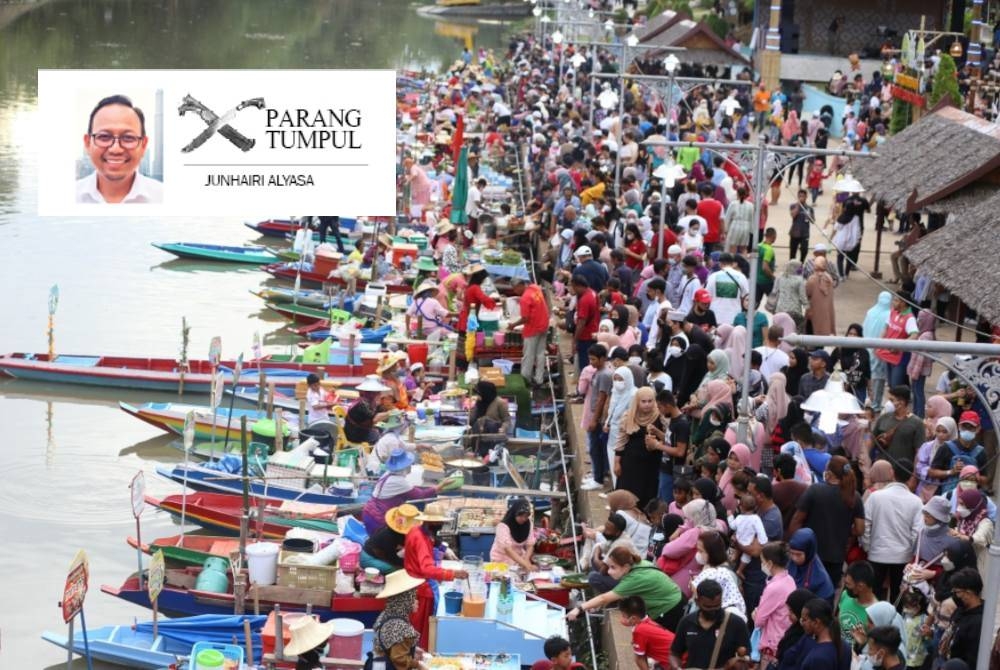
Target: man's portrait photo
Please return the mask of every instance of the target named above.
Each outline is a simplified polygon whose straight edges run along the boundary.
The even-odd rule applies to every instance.
[[[147,119],[142,109],[127,96],[118,94],[100,99],[90,112],[88,124],[83,139],[84,152],[89,162],[82,159],[78,174],[86,174],[76,181],[76,203],[134,204],[161,203],[163,199],[163,185],[152,168],[146,151],[152,149],[147,131]],[[157,164],[162,165],[162,140],[156,147]]]

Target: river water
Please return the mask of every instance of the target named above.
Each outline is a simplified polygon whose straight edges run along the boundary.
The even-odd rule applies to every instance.
[[[238,219],[51,219],[38,217],[36,188],[39,139],[47,130],[38,123],[36,70],[40,68],[358,68],[437,69],[459,57],[467,33],[476,45],[502,49],[509,25],[448,26],[420,17],[408,2],[388,0],[112,0],[8,1],[0,6],[0,351],[46,351],[48,288],[57,283],[61,296],[55,319],[55,345],[58,353],[178,356],[182,316],[191,326],[189,356],[206,358],[212,336],[222,337],[224,358],[249,351],[255,330],[262,334],[267,351],[284,352],[290,345],[279,318],[266,315],[259,300],[250,293],[267,275],[255,269],[232,269],[178,260],[150,246],[153,241],[195,241],[240,245],[256,238]],[[40,640],[42,630],[65,632],[58,603],[68,567],[79,548],[87,551],[91,573],[85,612],[89,628],[149,619],[150,612],[100,593],[100,584],[119,585],[136,567],[137,558],[124,539],[136,531],[129,504],[129,482],[138,471],[144,471],[148,492],[160,495],[179,492],[180,487],[155,475],[154,466],[179,459],[169,437],[121,412],[116,404],[168,400],[172,397],[0,380],[0,440],[4,448],[0,511],[0,668],[63,667],[66,653]],[[179,532],[169,519],[147,508],[141,519],[144,540]]]

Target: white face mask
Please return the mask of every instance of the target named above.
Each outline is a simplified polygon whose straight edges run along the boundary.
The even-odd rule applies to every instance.
[[[894,404],[890,401],[885,401],[882,412],[884,414],[892,414],[895,412],[895,408]]]
[[[707,555],[701,552],[697,552],[695,558],[695,559],[698,564],[703,566],[707,564]]]
[[[955,565],[951,559],[946,556],[939,561],[941,565],[944,570],[949,572],[955,570]]]
[[[613,388],[618,391],[624,391],[627,383],[623,380],[613,380]]]
[[[959,506],[956,511],[956,514],[961,518],[966,518],[970,516],[971,512],[972,511],[962,506]]]
[[[963,480],[958,483],[958,488],[966,490],[973,489],[977,488],[977,482],[970,480]]]
[[[642,358],[639,356],[631,356],[628,360],[628,364],[639,365],[642,363]]]
[[[761,565],[761,569],[764,574],[769,577],[772,576],[772,572],[773,568],[771,564],[762,562]]]
[[[682,352],[680,347],[676,346],[669,346],[667,349],[667,353],[668,357],[672,358],[680,356]]]

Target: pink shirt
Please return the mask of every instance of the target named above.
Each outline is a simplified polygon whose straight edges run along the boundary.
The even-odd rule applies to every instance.
[[[529,532],[527,539],[521,543],[515,542],[511,535],[509,527],[502,522],[496,525],[495,538],[490,553],[490,562],[514,563],[505,550],[510,548],[523,558],[527,558],[529,548],[533,540],[533,532]]]
[[[588,364],[581,372],[578,380],[577,393],[585,396],[583,404],[583,409],[581,423],[581,428],[586,431],[589,427],[592,416],[591,403],[591,395],[592,391],[591,382],[596,373],[596,368]]]
[[[768,580],[757,608],[753,614],[753,618],[755,626],[762,629],[760,644],[760,649],[773,651],[777,649],[778,644],[786,631],[791,626],[786,600],[789,594],[796,589],[795,580],[785,572]]]

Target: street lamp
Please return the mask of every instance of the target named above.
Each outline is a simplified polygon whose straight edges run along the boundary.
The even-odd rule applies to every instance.
[[[536,5],[532,10],[532,12],[533,16],[537,18],[541,16],[542,14],[542,8]]]
[[[628,35],[625,42],[628,47],[636,47],[639,43],[639,39],[634,32]]]
[[[603,110],[608,110],[613,109],[618,103],[619,97],[617,93],[606,84],[605,83],[605,88],[598,97],[598,102]]]

